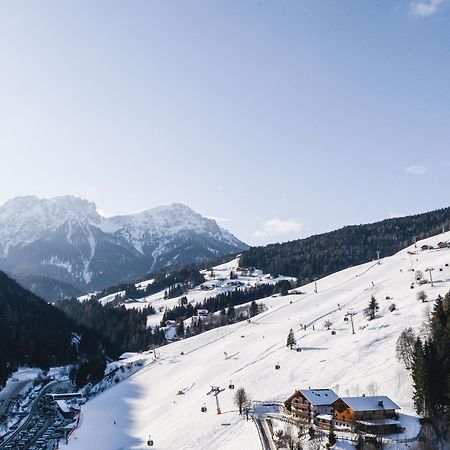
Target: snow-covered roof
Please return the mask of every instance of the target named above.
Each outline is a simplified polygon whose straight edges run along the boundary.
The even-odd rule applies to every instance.
[[[131,358],[130,357],[136,356],[139,353],[133,352],[127,352],[123,353],[123,354],[119,356],[119,360]]]
[[[312,405],[317,406],[326,405],[330,405],[339,398],[337,394],[331,389],[301,389],[300,392]]]
[[[65,400],[56,400],[56,403],[62,412],[66,413],[70,413],[72,411]]]
[[[390,409],[400,409],[400,407],[387,396],[366,396],[362,397],[343,397],[342,400],[344,402],[354,411],[373,411]]]
[[[333,415],[329,414],[320,414],[316,416],[315,417],[315,418],[324,420],[329,421],[331,421],[333,419]]]
[[[375,419],[371,420],[358,420],[357,423],[372,426],[392,425],[396,425],[400,426],[401,425],[400,421],[391,419]]]

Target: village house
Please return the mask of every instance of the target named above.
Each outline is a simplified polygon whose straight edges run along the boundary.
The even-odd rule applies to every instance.
[[[302,390],[297,390],[284,402],[285,412],[304,422],[310,423],[315,421],[315,417],[319,415],[331,415],[333,409],[332,405],[338,398],[337,394],[332,389],[300,389]]]
[[[387,396],[364,396],[360,397],[345,397],[337,399],[333,404],[333,426],[338,429],[348,429],[351,431],[359,431],[374,434],[387,434],[401,431],[400,423],[398,420],[398,415],[396,410],[401,408]]]

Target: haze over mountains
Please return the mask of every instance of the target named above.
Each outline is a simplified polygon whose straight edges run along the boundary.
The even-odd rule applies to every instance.
[[[245,250],[247,246],[229,232],[217,225],[215,221],[201,216],[184,204],[175,204],[153,208],[140,213],[106,218],[100,215],[94,203],[72,196],[65,196],[43,199],[33,196],[23,196],[7,201],[0,209],[0,270],[4,270],[35,291],[45,290],[53,293],[55,297],[66,295],[72,290],[72,295],[79,291],[98,289],[123,281],[136,278],[150,272],[174,264],[185,264],[198,262]]]

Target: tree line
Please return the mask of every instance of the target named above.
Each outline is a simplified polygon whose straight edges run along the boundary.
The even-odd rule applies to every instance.
[[[404,217],[389,219],[371,224],[348,226],[338,230],[293,241],[259,247],[252,247],[241,256],[240,265],[248,267],[257,267],[266,273],[287,275],[297,277],[302,285],[319,278],[352,266],[366,262],[376,258],[376,252],[380,251],[381,256],[389,256],[413,243],[415,238],[418,240],[441,233],[443,226],[447,231],[450,227],[450,207],[426,213]]]
[[[162,327],[167,320],[172,320],[179,321],[196,315],[199,309],[206,309],[210,313],[216,312],[247,303],[276,294],[286,295],[291,287],[290,281],[283,280],[275,284],[263,284],[244,289],[237,288],[232,291],[219,294],[213,297],[210,297],[201,302],[197,302],[195,305],[189,304],[181,299],[179,305],[165,311],[161,323]]]

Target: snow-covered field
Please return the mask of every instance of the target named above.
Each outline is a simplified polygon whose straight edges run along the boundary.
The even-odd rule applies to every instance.
[[[239,289],[245,289],[263,284],[275,284],[283,280],[296,281],[294,277],[289,277],[279,276],[275,278],[271,278],[269,274],[264,274],[260,271],[256,270],[250,275],[243,275],[238,271],[239,263],[239,257],[228,262],[214,267],[212,271],[208,270],[201,271],[206,280],[203,284],[204,289],[200,286],[190,289],[187,293],[180,296],[168,299],[164,298],[164,290],[142,298],[135,301],[131,301],[124,298],[124,304],[127,309],[142,309],[152,305],[157,313],[148,316],[147,324],[152,327],[160,324],[164,311],[178,305],[181,298],[186,297],[189,303],[193,305],[199,303],[208,298],[216,296],[220,294],[232,291],[236,289],[236,283],[240,284]],[[125,291],[121,291],[107,295],[98,300],[103,304],[110,302],[118,295],[124,296]],[[155,280],[149,280],[135,284],[138,289],[142,289]],[[230,276],[231,270],[239,275],[239,280],[231,280]],[[91,296],[83,296],[78,299],[82,301],[87,299]]]
[[[413,414],[411,378],[395,357],[395,345],[400,332],[409,325],[418,331],[435,298],[450,291],[450,249],[422,251],[418,248],[411,247],[381,261],[381,265],[371,262],[336,273],[318,281],[318,294],[312,284],[301,287],[304,293],[263,299],[269,310],[252,319],[251,323],[243,322],[214,330],[158,349],[159,359],[153,362],[153,354],[148,353],[145,367],[124,381],[112,387],[83,406],[81,425],[68,444],[69,450],[110,450],[147,448],[146,442],[150,433],[157,449],[261,449],[258,433],[252,422],[240,419],[233,402],[234,391],[227,388],[231,379],[236,388],[243,386],[254,400],[284,400],[297,388],[333,388],[340,396],[369,394],[369,385],[381,395],[387,395],[400,405],[403,413]],[[416,275],[410,269],[422,270],[425,279],[429,276],[425,269],[433,266],[434,286],[427,284],[410,289]],[[373,294],[380,304],[379,317],[369,323],[363,313]],[[223,415],[216,415],[214,398],[206,395],[213,384],[227,389],[219,396]],[[298,345],[302,347],[302,352],[291,351],[285,346],[289,328],[294,329]],[[343,320],[349,310],[357,313],[354,317],[356,334],[352,335],[350,322]],[[450,241],[450,232],[423,241],[435,245],[442,240]],[[418,290],[424,290],[430,301],[423,304],[416,299]],[[331,320],[335,335],[323,328],[326,320]],[[209,408],[205,414],[199,410],[204,404]],[[391,313],[388,308],[393,302],[397,309]],[[177,395],[178,390],[184,390],[185,395]],[[273,369],[278,362],[280,370]],[[224,351],[230,356],[224,359]]]

